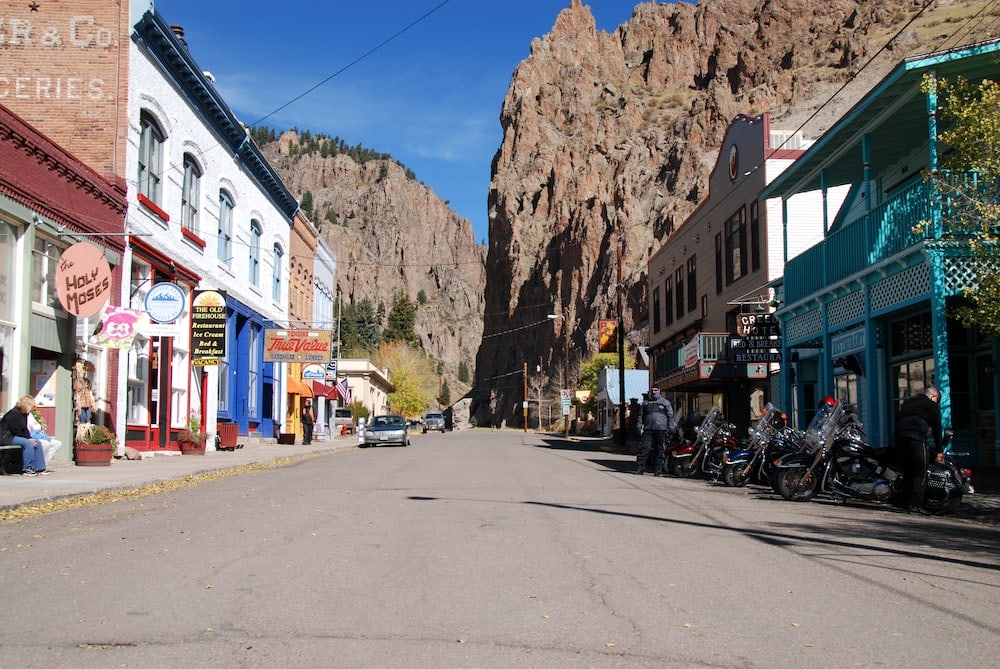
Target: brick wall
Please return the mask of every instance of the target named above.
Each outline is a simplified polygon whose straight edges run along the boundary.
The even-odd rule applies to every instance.
[[[29,2],[0,0],[0,52],[4,53],[0,72],[0,102],[100,173],[124,176],[127,123],[128,63],[130,24],[128,0],[75,0],[71,2],[37,2],[33,11]]]

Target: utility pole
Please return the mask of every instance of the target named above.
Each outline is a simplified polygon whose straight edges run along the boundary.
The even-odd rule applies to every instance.
[[[625,399],[626,395],[625,384],[625,343],[623,313],[623,291],[624,293],[622,262],[622,241],[620,237],[617,247],[617,312],[618,320],[617,325],[619,381],[619,435],[618,444],[622,447],[626,446],[626,414]]]
[[[569,391],[568,361],[569,357],[569,344],[570,332],[565,318],[563,319],[564,329],[564,334],[565,346],[563,363],[564,387]],[[568,439],[569,433],[569,427],[570,415],[568,412],[564,421],[564,438]],[[570,400],[572,407],[572,394]]]
[[[528,421],[528,394],[527,371],[527,364],[525,361],[523,364],[523,409],[523,431],[527,433],[528,427],[527,428]]]

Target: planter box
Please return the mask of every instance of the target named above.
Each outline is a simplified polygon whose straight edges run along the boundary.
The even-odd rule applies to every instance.
[[[110,466],[112,458],[114,446],[113,444],[94,444],[76,443],[74,449],[74,453],[75,461],[77,466]]]
[[[239,425],[236,423],[218,423],[217,428],[220,444],[220,448],[231,450],[235,448],[237,444]]]
[[[200,445],[190,441],[177,441],[182,455],[205,455],[206,450],[206,446],[204,442],[200,444]]]
[[[295,443],[296,433],[279,433],[277,440],[278,444],[288,445],[292,445]]]

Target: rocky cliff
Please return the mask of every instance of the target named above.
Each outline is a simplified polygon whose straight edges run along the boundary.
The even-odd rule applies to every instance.
[[[417,306],[414,328],[425,351],[443,364],[443,375],[448,381],[452,399],[459,399],[469,386],[458,381],[458,366],[464,362],[471,370],[482,334],[485,248],[477,244],[470,222],[454,213],[432,189],[416,181],[400,164],[388,158],[361,161],[344,153],[330,155],[325,151],[304,151],[299,133],[287,130],[276,141],[264,144],[261,149],[289,189],[301,200],[306,192],[311,194],[314,224],[337,258],[337,282],[346,302],[357,302],[366,297],[389,308],[396,291],[407,295]]]
[[[697,4],[638,3],[629,22],[610,34],[597,30],[590,8],[574,0],[559,14],[550,33],[532,42],[530,56],[516,69],[500,114],[504,138],[494,160],[489,205],[490,229],[486,271],[484,338],[477,357],[474,412],[480,424],[514,419],[521,414],[523,364],[540,365],[551,389],[560,385],[564,368],[573,379],[578,363],[596,349],[597,319],[617,316],[619,300],[631,351],[644,342],[646,262],[652,250],[659,247],[707,193],[707,178],[728,123],[738,114],[770,112],[774,129],[796,130],[805,120],[804,135],[815,138],[904,57],[981,39],[993,20],[967,21],[981,10],[992,12],[979,0],[920,2],[909,0],[716,0]]]

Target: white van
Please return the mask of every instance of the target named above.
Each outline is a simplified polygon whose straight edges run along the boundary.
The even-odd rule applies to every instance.
[[[331,434],[335,437],[341,434],[342,430],[342,426],[347,426],[347,433],[354,434],[356,430],[353,412],[350,408],[335,408],[331,424]]]

